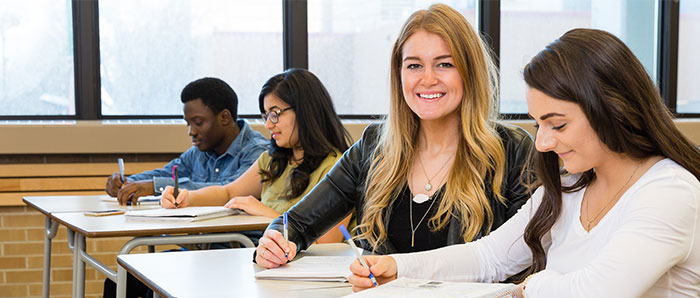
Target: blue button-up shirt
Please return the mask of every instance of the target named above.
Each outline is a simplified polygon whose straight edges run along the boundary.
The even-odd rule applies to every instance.
[[[160,195],[167,185],[175,185],[172,177],[173,166],[178,165],[178,187],[190,190],[197,189],[212,185],[223,185],[235,180],[254,164],[262,152],[269,149],[269,140],[253,129],[243,120],[236,120],[241,131],[225,152],[219,156],[214,152],[204,152],[193,146],[177,158],[168,163],[164,168],[145,172],[129,176],[128,180],[136,181],[153,179],[155,194]]]

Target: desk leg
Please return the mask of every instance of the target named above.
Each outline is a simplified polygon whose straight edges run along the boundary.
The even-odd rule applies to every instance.
[[[49,298],[50,288],[51,259],[51,248],[52,240],[56,235],[57,230],[58,226],[57,222],[52,221],[47,215],[45,222],[45,228],[44,251],[43,267],[42,290],[42,298]]]
[[[117,279],[116,283],[117,287],[116,296],[118,298],[125,298],[126,296],[126,290],[127,274],[126,270],[121,266],[117,264]]]
[[[81,254],[85,251],[86,240],[84,236],[78,233],[74,233],[74,244],[73,251],[74,255],[73,282],[73,298],[84,297],[85,273],[85,264],[81,258]]]

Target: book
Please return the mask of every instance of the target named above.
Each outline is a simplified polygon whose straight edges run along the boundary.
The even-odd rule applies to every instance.
[[[299,259],[280,267],[265,270],[255,273],[255,279],[280,280],[309,281],[324,281],[347,282],[348,278],[351,274],[350,265],[357,258],[352,256],[304,256]]]
[[[514,284],[485,283],[457,282],[438,281],[419,279],[414,279],[402,277],[383,285],[355,293],[345,296],[351,298],[374,297],[390,297],[413,298],[438,297],[442,297],[483,298],[511,298],[513,294]]]
[[[187,221],[191,222],[244,213],[241,209],[234,209],[217,206],[208,206],[206,207],[188,207],[172,209],[161,208],[142,210],[130,210],[125,213],[125,217],[130,220],[153,221]]]
[[[159,203],[161,199],[161,196],[141,196],[143,197],[139,197],[138,202],[142,204],[145,203]],[[102,201],[109,202],[118,202],[118,199],[115,197],[113,197],[106,196],[101,198]]]

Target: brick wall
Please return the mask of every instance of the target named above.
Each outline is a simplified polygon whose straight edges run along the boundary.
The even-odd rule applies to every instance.
[[[0,207],[0,297],[40,297],[42,292],[42,278],[45,216],[28,207]],[[52,242],[51,275],[50,289],[51,297],[70,297],[72,286],[72,254],[68,247],[65,227],[60,226],[57,235]],[[126,237],[120,238],[88,238],[86,242],[87,252],[116,271],[116,256],[123,244],[132,238]],[[101,297],[105,276],[87,265],[85,275],[86,279],[85,292],[85,297]],[[139,248],[134,252],[145,252],[146,248]]]

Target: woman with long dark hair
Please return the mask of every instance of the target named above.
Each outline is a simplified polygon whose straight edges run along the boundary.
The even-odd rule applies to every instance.
[[[529,275],[515,290],[515,295],[529,297],[700,297],[700,150],[686,139],[676,127],[650,77],[628,47],[612,34],[595,29],[576,29],[568,32],[540,52],[524,69],[524,78],[529,88],[527,95],[528,111],[538,124],[533,163],[537,178],[532,198],[514,217],[488,236],[476,242],[420,253],[368,259],[373,273],[385,281],[401,276],[436,279],[490,282],[500,281],[530,266]],[[351,280],[357,290],[369,287],[368,271],[356,262],[351,268],[355,274]]]
[[[238,208],[249,214],[276,218],[296,203],[319,182],[347,149],[350,138],[335,111],[330,95],[319,79],[311,72],[301,69],[289,69],[283,73],[273,76],[263,85],[259,98],[259,105],[266,128],[270,130],[271,138],[271,149],[261,154],[257,162],[236,180],[224,186],[213,186],[193,191],[181,190],[177,198],[178,207],[193,206],[218,206],[223,205],[229,208]],[[173,188],[166,189],[160,204],[167,208],[174,208]],[[343,236],[336,229],[322,238],[318,242],[339,242]],[[341,223],[347,225],[351,217],[347,216]]]

